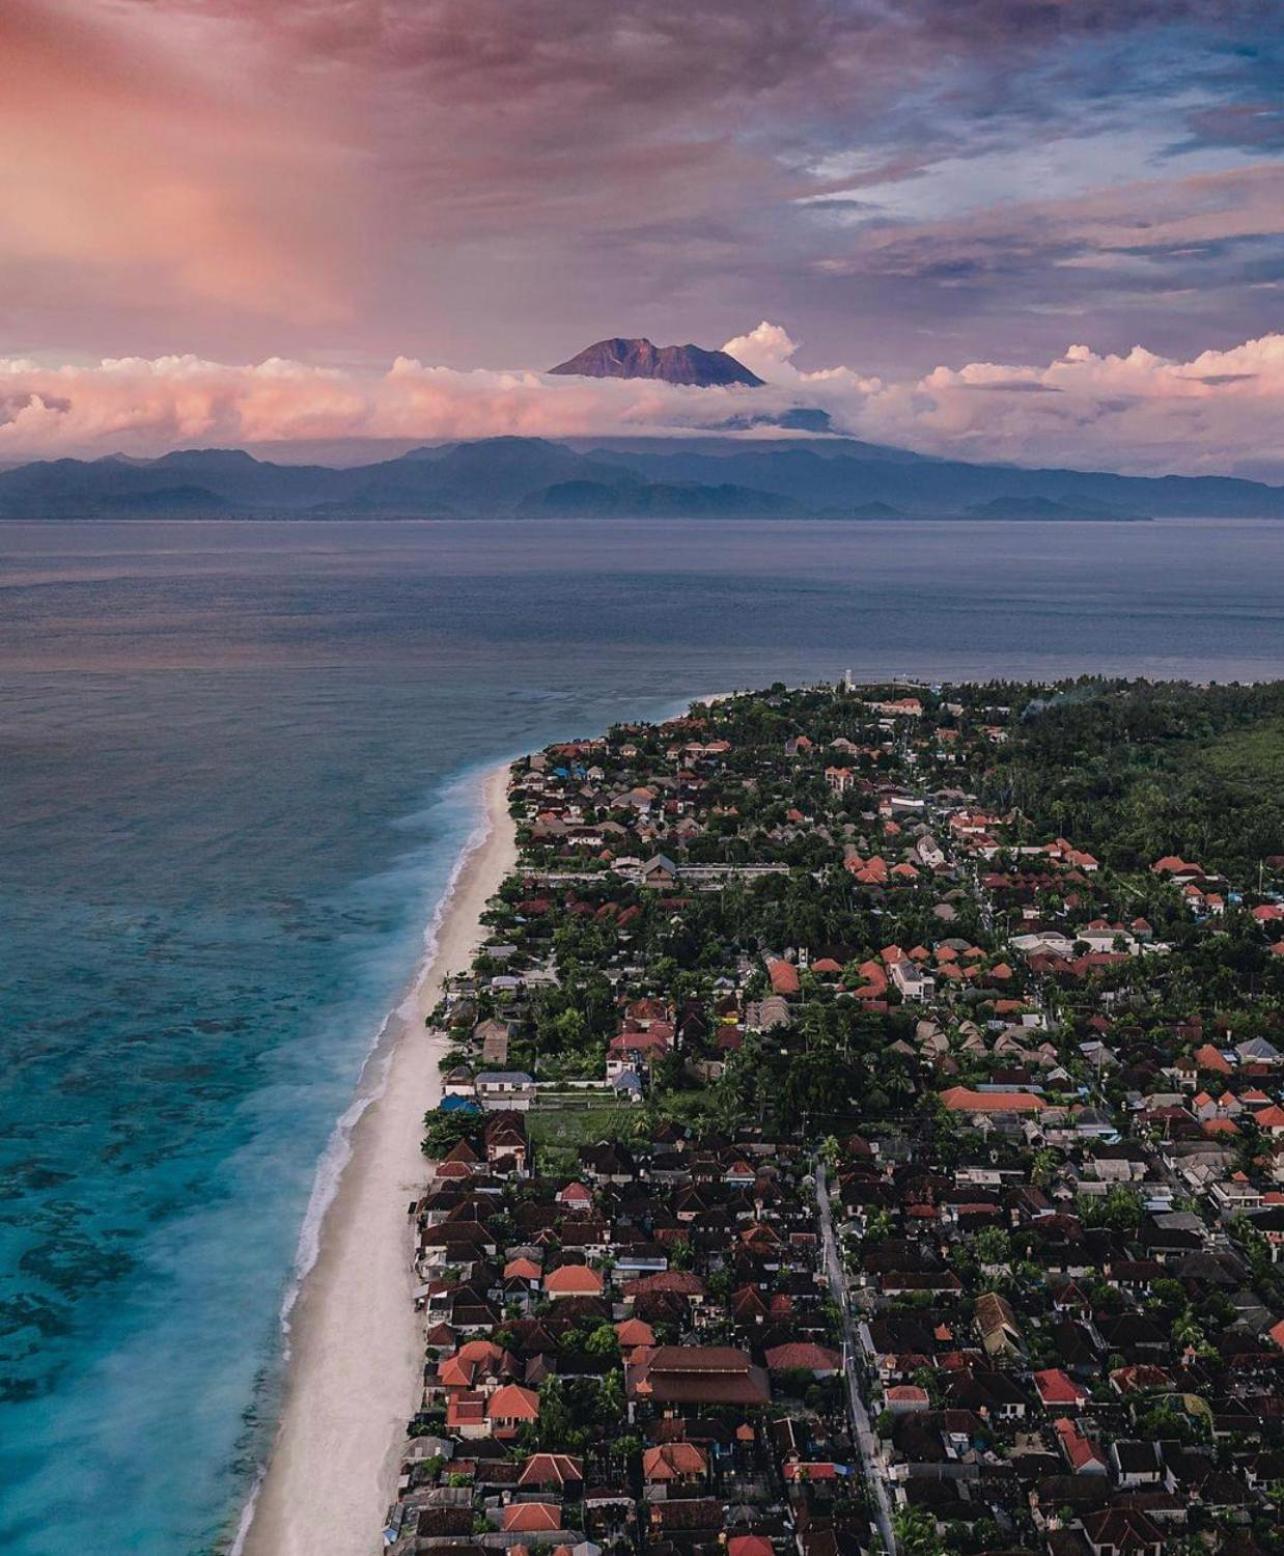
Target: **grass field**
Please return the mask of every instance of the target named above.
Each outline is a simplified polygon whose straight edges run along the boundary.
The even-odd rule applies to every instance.
[[[1277,790],[1284,786],[1284,719],[1265,719],[1250,728],[1228,732],[1200,748],[1199,755],[1201,762],[1229,785],[1254,792]]]
[[[537,1171],[546,1174],[572,1175],[575,1170],[580,1146],[604,1140],[629,1139],[637,1123],[639,1110],[635,1105],[600,1101],[595,1098],[582,1104],[577,1101],[566,1106],[532,1108],[526,1115],[527,1132],[535,1147]]]

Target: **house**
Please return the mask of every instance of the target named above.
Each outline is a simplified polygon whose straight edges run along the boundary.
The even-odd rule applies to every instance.
[[[1082,1520],[1084,1535],[1094,1556],[1163,1556],[1164,1536],[1153,1520],[1141,1510],[1132,1508],[1107,1508],[1085,1514]]]
[[[1053,1423],[1053,1430],[1062,1451],[1073,1474],[1080,1475],[1105,1476],[1108,1472],[1106,1456],[1100,1446],[1083,1432],[1077,1423],[1067,1418],[1060,1418]]]
[[[480,1044],[482,1064],[502,1070],[507,1063],[510,1034],[509,1023],[490,1018],[479,1023],[473,1030],[473,1041]]]
[[[757,1002],[751,1002],[747,1005],[745,1013],[745,1025],[749,1031],[768,1031],[780,1026],[789,1025],[791,1020],[788,1004],[782,996],[772,994]]]
[[[753,1364],[747,1352],[726,1346],[659,1346],[637,1362],[625,1362],[626,1390],[631,1406],[644,1402],[660,1406],[677,1405],[764,1405],[770,1401],[770,1387],[764,1370]]]
[[[1275,1138],[1284,1137],[1284,1109],[1277,1105],[1272,1105],[1261,1109],[1255,1113],[1254,1118],[1258,1128]]]
[[[812,1342],[791,1342],[766,1349],[765,1358],[769,1372],[808,1371],[817,1379],[838,1375],[842,1368],[842,1358],[840,1353]]]
[[[655,1494],[665,1494],[670,1487],[688,1487],[702,1483],[708,1475],[709,1458],[704,1449],[689,1441],[677,1441],[658,1444],[644,1450],[642,1460],[643,1478],[649,1497]]]
[[[503,1268],[503,1278],[505,1282],[519,1281],[523,1283],[532,1291],[538,1289],[542,1279],[542,1267],[529,1257],[519,1256],[508,1261]]]
[[[466,1066],[457,1066],[449,1071],[443,1078],[443,1097],[448,1098],[472,1098],[475,1090],[473,1073]]]
[[[538,1420],[540,1408],[538,1394],[529,1388],[516,1384],[507,1384],[494,1391],[485,1403],[485,1415],[491,1434],[496,1437],[514,1436],[519,1429]]]
[[[1164,1465],[1159,1445],[1152,1441],[1118,1440],[1110,1446],[1110,1463],[1114,1478],[1120,1486],[1132,1489],[1157,1486],[1164,1480]]]
[[[774,957],[767,959],[766,966],[773,993],[786,999],[799,994],[801,987],[798,969],[792,964],[782,958]]]
[[[553,1503],[533,1501],[511,1502],[502,1509],[500,1527],[505,1534],[519,1534],[527,1536],[562,1531],[561,1507]]]
[[[536,1095],[536,1086],[533,1077],[524,1072],[501,1071],[480,1072],[475,1079],[476,1096],[483,1108],[490,1110],[499,1109],[525,1111],[529,1109]]]
[[[1219,1050],[1210,1043],[1205,1043],[1194,1052],[1193,1058],[1199,1070],[1225,1076],[1233,1073],[1233,1066]]]
[[[487,1401],[483,1394],[467,1391],[449,1395],[447,1403],[446,1427],[449,1432],[465,1440],[480,1439],[490,1436],[491,1427],[486,1415]]]
[[[890,971],[891,980],[907,1003],[924,1003],[934,998],[936,987],[935,979],[916,962],[904,958],[892,964]]]
[[[555,1196],[555,1202],[573,1214],[586,1214],[592,1212],[593,1198],[591,1193],[580,1181],[573,1181],[560,1189]]]
[[[654,889],[664,888],[673,885],[677,878],[678,870],[673,860],[662,854],[657,854],[644,863],[639,873],[639,878],[642,885]]]
[[[634,1318],[623,1320],[614,1325],[620,1350],[625,1353],[644,1347],[652,1347],[655,1343],[655,1335],[651,1326],[642,1320]]]
[[[991,1115],[1041,1112],[1047,1105],[1043,1098],[1034,1093],[1005,1091],[981,1092],[959,1085],[941,1093],[940,1101],[948,1111],[985,1115]]]
[[[596,1297],[602,1294],[604,1287],[603,1277],[590,1266],[577,1264],[564,1264],[549,1272],[544,1279],[544,1292],[554,1301],[570,1297]]]
[[[496,1173],[513,1173],[520,1177],[525,1177],[529,1150],[524,1121],[519,1111],[491,1111],[483,1127],[483,1140],[487,1165]]]
[[[1179,856],[1169,855],[1159,859],[1151,867],[1152,873],[1163,876],[1175,884],[1180,885],[1204,878],[1205,873],[1199,865],[1183,861]]]
[[[887,1387],[883,1395],[883,1406],[893,1415],[922,1412],[930,1409],[931,1401],[927,1390],[918,1385],[901,1384]]]
[[[993,1357],[1018,1354],[1021,1350],[1021,1332],[1014,1312],[1009,1302],[1000,1294],[992,1292],[979,1297],[976,1305],[975,1322],[987,1355]]]
[[[563,1453],[541,1452],[531,1455],[524,1463],[517,1481],[518,1490],[554,1490],[567,1497],[575,1497],[584,1485],[583,1459]]]
[[[607,1081],[613,1083],[624,1074],[631,1072],[636,1075],[639,1071],[662,1060],[672,1050],[672,1028],[658,1025],[648,1030],[629,1030],[616,1035],[608,1045],[605,1072]]]
[[[1033,1381],[1041,1402],[1046,1408],[1059,1414],[1068,1409],[1081,1410],[1090,1398],[1088,1390],[1072,1380],[1060,1367],[1033,1372]]]

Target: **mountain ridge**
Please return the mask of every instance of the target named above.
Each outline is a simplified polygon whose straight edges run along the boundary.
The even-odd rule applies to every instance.
[[[1195,517],[1284,518],[1284,488],[1230,477],[1130,477],[1110,473],[963,463],[843,439],[762,441],[729,439],[560,441],[509,436],[422,448],[363,466],[281,465],[239,450],[179,449],[154,460],[108,458],[35,462],[0,471],[0,518],[30,520],[141,517],[484,517],[567,511],[606,519],[682,513],[750,517],[783,515],[863,519],[955,518],[1063,521]]]
[[[721,350],[709,350],[692,344],[658,347],[646,338],[612,337],[593,343],[569,359],[548,370],[551,374],[600,378],[658,379],[675,384],[694,387],[763,386],[764,381],[732,356]]]

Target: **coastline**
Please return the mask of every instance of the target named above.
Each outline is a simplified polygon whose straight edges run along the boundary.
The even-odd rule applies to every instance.
[[[423,1019],[436,1003],[444,976],[466,968],[484,933],[480,920],[484,905],[516,863],[515,828],[507,810],[507,762],[485,777],[485,837],[466,853],[442,909],[434,944],[405,999],[389,1017],[367,1067],[383,1071],[350,1134],[350,1152],[319,1230],[317,1255],[288,1311],[290,1360],[280,1419],[265,1472],[243,1517],[233,1550],[246,1556],[366,1556],[378,1550],[385,1511],[395,1498],[399,1452],[406,1423],[418,1405],[422,1370],[421,1315],[416,1313],[406,1206],[422,1189],[428,1171],[420,1149],[423,1116],[440,1098],[438,1063],[446,1039],[426,1032]]]

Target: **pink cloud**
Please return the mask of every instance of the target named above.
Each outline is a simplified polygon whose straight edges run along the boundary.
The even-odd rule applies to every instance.
[[[792,364],[796,344],[780,326],[765,322],[727,344],[769,381],[762,389],[690,389],[656,382],[554,378],[532,371],[461,371],[400,357],[385,371],[321,368],[282,359],[233,366],[191,356],[113,359],[87,366],[46,367],[28,360],[0,361],[0,460],[124,452],[150,455],[179,445],[245,445],[270,455],[273,444],[350,439],[451,440],[502,434],[559,437],[710,432],[747,411],[773,414],[802,404],[827,410],[835,428],[851,435],[953,457],[1124,470],[1135,473],[1234,471],[1274,460],[1284,411],[1284,335],[1274,334],[1178,362],[1144,350],[1105,356],[1077,344],[1051,363],[973,362],[896,382],[841,366],[804,373]]]
[[[912,386],[892,386],[870,403],[865,425],[871,433],[891,436],[910,427],[915,448],[970,457],[1121,470],[1145,474],[1225,472],[1278,459],[1278,427],[1284,414],[1284,335],[1271,334],[1226,350],[1206,351],[1187,361],[1169,360],[1137,346],[1125,354],[1097,354],[1085,345],[1072,345],[1062,358],[1043,366],[973,363],[957,369],[939,367]]]
[[[353,269],[350,238],[360,201],[354,158],[343,146],[344,117],[332,104],[319,104],[289,74],[272,79],[263,57],[240,46],[235,33],[211,18],[159,7],[73,5],[64,0],[8,0],[0,17],[0,132],[10,150],[0,177],[0,282],[11,322],[42,316],[55,293],[63,310],[87,307],[133,318],[163,314],[171,319],[219,309],[295,321],[312,328],[342,320],[349,308],[344,286]],[[350,214],[345,224],[324,211],[321,192]]]
[[[764,304],[878,363],[929,367],[937,338],[961,354],[1055,351],[1066,336],[1046,316],[1091,302],[1100,338],[1116,347],[1136,329],[1180,352],[1206,338],[1235,339],[1263,328],[1247,260],[1218,250],[1279,238],[1280,195],[1268,172],[1184,180],[1180,155],[1154,161],[1148,185],[1038,208],[1012,189],[976,220],[940,221],[938,212],[853,228],[851,202],[872,179],[901,189],[944,157],[999,141],[1038,152],[1121,112],[1076,52],[1120,40],[1120,59],[1145,64],[1148,43],[1186,20],[1226,30],[1218,54],[1230,101],[1255,37],[1254,6],[1222,0],[672,0],[7,0],[0,8],[0,131],[11,151],[0,174],[0,316],[6,349],[62,355],[197,351],[210,358],[392,356],[400,349],[446,361],[557,361],[593,337],[616,332],[713,341]],[[1056,90],[1038,91],[1025,71],[1061,69]],[[1141,100],[1129,79],[1117,87],[1131,114]],[[1183,289],[1182,307],[1170,309],[1158,285]],[[1183,44],[1200,71],[1208,44]],[[1163,243],[1161,260],[1125,252]]]

